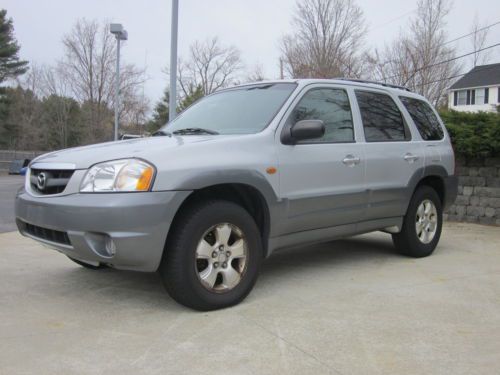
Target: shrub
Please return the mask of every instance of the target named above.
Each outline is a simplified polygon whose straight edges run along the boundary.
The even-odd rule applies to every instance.
[[[440,114],[448,130],[457,156],[468,158],[482,158],[500,156],[500,114],[496,113],[488,113],[484,112],[474,113],[451,111],[441,111]]]

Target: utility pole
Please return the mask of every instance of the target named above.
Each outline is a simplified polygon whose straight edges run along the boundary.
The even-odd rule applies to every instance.
[[[117,38],[117,51],[116,66],[115,89],[115,110],[114,137],[114,141],[118,140],[119,117],[119,113],[120,85],[120,46],[121,42],[119,38]]]
[[[114,136],[114,141],[118,140],[119,116],[119,110],[120,88],[120,48],[121,40],[128,40],[128,34],[121,24],[110,24],[110,32],[115,35],[117,42],[116,72],[115,83],[115,113]]]
[[[177,70],[177,51],[178,29],[178,0],[172,0],[171,30],[171,37],[170,60],[170,81],[169,104],[169,122],[175,119],[176,115],[176,92]]]

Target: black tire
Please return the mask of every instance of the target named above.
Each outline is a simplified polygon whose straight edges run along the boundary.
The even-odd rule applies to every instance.
[[[436,247],[439,241],[442,229],[442,203],[436,191],[431,187],[424,185],[417,188],[412,197],[406,214],[404,218],[403,225],[401,232],[392,235],[394,245],[401,254],[416,258],[425,257],[431,255]],[[417,234],[416,224],[417,212],[419,205],[426,200],[431,201],[435,206],[437,214],[437,225],[436,232],[433,238],[429,243],[425,243],[420,240]]]
[[[89,269],[93,270],[97,270],[105,268],[108,268],[105,266],[106,265],[100,264],[97,266],[83,262],[79,260],[73,258],[69,256],[67,256],[70,260],[83,267]]]
[[[237,304],[247,296],[255,284],[263,254],[260,233],[254,220],[244,208],[232,202],[221,200],[213,200],[187,206],[176,220],[168,239],[163,259],[159,270],[166,289],[172,298],[181,304],[199,311],[208,311],[227,307]],[[221,292],[216,292],[208,289],[202,284],[195,266],[198,242],[202,239],[210,228],[221,223],[228,223],[237,227],[243,232],[246,242],[246,267],[238,284],[231,289]]]

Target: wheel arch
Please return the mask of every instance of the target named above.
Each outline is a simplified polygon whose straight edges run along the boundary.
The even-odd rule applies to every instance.
[[[421,179],[417,185],[414,191],[421,186],[428,186],[434,189],[438,195],[440,199],[441,204],[444,206],[445,200],[445,185],[443,177],[436,175],[430,175]]]
[[[176,225],[177,221],[187,207],[205,200],[216,199],[231,201],[243,207],[254,219],[258,227],[261,234],[261,239],[264,252],[264,256],[268,256],[268,240],[272,232],[272,224],[277,214],[278,199],[271,185],[264,176],[256,172],[246,171],[234,171],[228,172],[217,171],[217,173],[199,175],[181,184],[178,189],[192,191],[184,200],[175,214],[166,239],[167,245],[170,236]],[[166,245],[164,251],[168,251]]]
[[[407,189],[408,193],[406,203],[405,212],[407,211],[409,203],[414,193],[419,187],[424,185],[429,186],[435,190],[439,197],[444,210],[447,198],[447,186],[445,180],[449,178],[448,172],[446,170],[443,166],[434,165],[421,168],[415,172],[411,179]]]

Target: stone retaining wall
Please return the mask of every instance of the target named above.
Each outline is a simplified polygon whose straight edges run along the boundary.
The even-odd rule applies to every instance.
[[[457,168],[456,172],[459,177],[459,186],[457,199],[445,214],[445,219],[452,221],[461,221],[494,225],[500,225],[500,158],[490,158],[492,159],[465,161],[463,160],[457,160]]]

